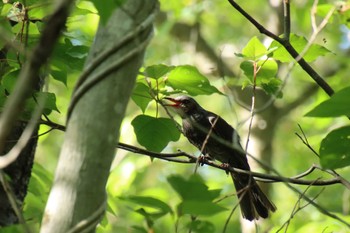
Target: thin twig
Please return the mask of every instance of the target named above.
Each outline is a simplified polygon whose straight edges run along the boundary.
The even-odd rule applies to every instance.
[[[295,133],[301,140],[305,146],[306,145],[317,157],[321,157],[319,155],[313,148],[309,143],[305,134],[301,126],[300,125],[299,123],[298,126],[300,130],[302,133],[303,137],[297,133]]]
[[[301,201],[303,196],[305,196],[307,191],[308,191],[311,186],[310,184],[301,194],[300,194],[298,199],[294,206],[289,218],[288,219],[276,232],[277,233],[281,231],[284,227],[285,225],[286,227],[285,232],[287,232],[288,227],[291,221],[296,214],[303,209],[309,205],[311,204],[309,203],[304,204],[306,205],[300,206]],[[314,201],[324,190],[324,187],[312,200]]]
[[[334,170],[325,170],[318,167],[317,168],[328,173],[332,175],[340,180],[342,184],[350,190],[350,182],[346,179],[340,175]],[[299,127],[303,135],[303,137],[296,133],[296,134],[309,149],[315,154],[319,157],[320,157],[318,153],[313,148],[309,143],[305,134],[301,126],[298,124]]]
[[[200,164],[200,160],[204,158],[202,155],[203,155],[205,154],[203,153],[210,137],[215,126],[219,118],[219,116],[217,116],[212,124],[210,129],[207,134],[205,140],[204,140],[200,150],[200,154],[201,156],[198,156],[198,159],[197,159],[195,168],[194,173],[196,173],[199,165]]]
[[[317,30],[316,17],[317,10],[318,0],[314,0],[311,10],[311,23],[313,31],[316,31]]]

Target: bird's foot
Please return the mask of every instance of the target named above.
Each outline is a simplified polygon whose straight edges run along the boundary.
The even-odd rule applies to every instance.
[[[230,165],[227,163],[224,163],[220,164],[220,167],[224,168],[227,175],[229,174],[228,168],[230,168]]]
[[[198,163],[201,167],[202,166],[205,164],[205,161],[212,160],[214,159],[208,155],[200,155],[198,158]]]

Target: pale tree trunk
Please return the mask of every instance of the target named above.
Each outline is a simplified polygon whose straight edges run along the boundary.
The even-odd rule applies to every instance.
[[[119,130],[136,77],[143,60],[144,50],[152,32],[151,23],[139,26],[145,22],[152,22],[151,16],[153,17],[158,7],[158,2],[154,0],[128,0],[112,14],[106,25],[100,24],[96,37],[85,66],[85,71],[98,64],[86,78],[81,78],[72,99],[70,113],[65,136],[56,172],[53,186],[46,207],[41,230],[42,233],[75,232],[93,232],[97,224],[103,215],[106,199],[105,187],[109,173],[110,167],[115,154],[115,147],[119,137]],[[103,54],[108,54],[103,59],[98,62],[98,58]],[[132,37],[126,38],[131,33]]]

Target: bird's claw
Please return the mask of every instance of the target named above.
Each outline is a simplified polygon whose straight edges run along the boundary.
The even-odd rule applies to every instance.
[[[211,160],[213,160],[212,157],[211,157],[208,155],[200,155],[198,158],[198,163],[201,167],[202,166],[204,165],[206,161]]]
[[[228,168],[230,168],[230,165],[227,163],[223,163],[219,166],[223,168],[224,168],[227,175],[229,174]]]

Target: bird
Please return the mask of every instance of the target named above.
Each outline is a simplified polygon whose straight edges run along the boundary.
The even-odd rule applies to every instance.
[[[190,143],[197,147],[203,155],[208,156],[212,159],[220,161],[224,167],[228,166],[248,171],[250,171],[250,167],[245,153],[240,143],[240,139],[235,129],[222,118],[213,112],[208,111],[203,108],[192,98],[186,95],[181,95],[174,98],[169,97],[164,98],[172,103],[164,104],[174,110],[182,119],[182,129],[184,136],[188,139]],[[259,217],[268,218],[270,211],[275,212],[277,208],[268,198],[264,193],[251,175],[235,172],[230,172],[236,191],[239,201],[242,217],[250,221],[259,219]]]

